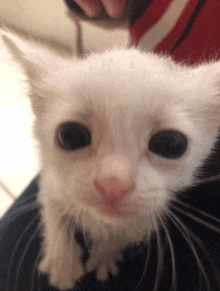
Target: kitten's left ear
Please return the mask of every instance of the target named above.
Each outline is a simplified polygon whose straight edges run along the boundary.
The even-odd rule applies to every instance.
[[[198,120],[203,127],[208,132],[214,132],[215,135],[217,130],[220,128],[220,61],[214,61],[216,62],[202,63],[197,66],[188,68],[188,75],[189,81],[185,83],[189,86],[189,91],[194,92],[192,96],[191,93],[185,95],[184,101],[187,107],[188,114],[197,122]]]
[[[54,61],[56,54],[52,52],[47,48],[32,42],[24,40],[14,34],[4,30],[1,30],[2,39],[13,56],[22,66],[25,70],[29,78],[30,82],[33,82],[43,78],[48,72],[48,70],[52,71],[55,67]]]

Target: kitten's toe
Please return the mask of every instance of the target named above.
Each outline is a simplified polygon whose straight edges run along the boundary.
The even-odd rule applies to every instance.
[[[99,263],[95,260],[89,259],[89,260],[86,265],[86,270],[87,272],[91,272],[97,268],[98,264]]]
[[[91,255],[91,257],[87,263],[86,267],[86,271],[89,272],[96,270],[96,276],[98,280],[103,281],[107,280],[108,278],[109,273],[113,275],[116,275],[118,272],[118,268],[115,261],[122,260],[122,255],[118,253],[113,253],[115,254],[101,254]]]
[[[48,274],[49,274],[50,271],[52,267],[52,259],[48,259],[44,258],[45,259],[42,259],[38,267],[38,269],[41,273]]]
[[[68,275],[65,271],[63,273],[62,271],[58,274],[50,274],[50,280],[49,280],[51,285],[56,287],[61,290],[67,290],[71,289],[74,285],[75,283],[72,277],[71,278],[71,274]]]
[[[108,278],[108,266],[104,263],[105,264],[101,263],[100,263],[97,269],[97,271],[96,276],[98,280],[103,281],[107,280]]]
[[[97,268],[97,275],[96,275],[98,280],[103,281],[107,280],[108,279],[108,275],[111,274],[115,276],[118,272],[118,268],[115,261],[111,259],[109,259],[108,262],[100,262]]]
[[[44,258],[46,259],[43,259],[39,266],[39,268],[40,272],[48,274],[50,284],[55,287],[61,290],[68,290],[72,288],[75,284],[84,274],[84,270],[82,264],[79,262],[75,262],[75,264],[71,264],[71,265],[66,262],[64,263],[66,264],[57,263],[50,259]]]

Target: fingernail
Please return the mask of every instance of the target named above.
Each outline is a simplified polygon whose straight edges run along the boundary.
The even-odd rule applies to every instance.
[[[100,14],[102,10],[98,7],[96,9],[88,7],[84,8],[85,13],[90,17],[94,17]]]
[[[124,11],[125,7],[121,7],[121,9],[115,9],[115,7],[109,7],[108,9],[108,13],[111,17],[116,18],[121,16]]]

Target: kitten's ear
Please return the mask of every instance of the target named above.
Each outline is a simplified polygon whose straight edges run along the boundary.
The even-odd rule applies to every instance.
[[[199,90],[198,94],[200,95],[200,105],[203,107],[203,115],[207,122],[208,121],[209,121],[209,125],[211,128],[217,126],[215,127],[220,128],[220,61],[216,61],[214,62],[209,64],[205,64],[201,65],[201,73],[200,86],[198,86]],[[200,68],[198,70],[200,71]],[[204,92],[203,94],[201,93]]]
[[[20,63],[27,75],[29,82],[31,86],[31,94],[30,94],[32,106],[34,110],[34,112],[38,114],[45,106],[48,101],[45,97],[45,88],[49,88],[46,83],[48,79],[47,76],[51,75],[51,73],[57,71],[57,62],[53,61],[60,59],[56,54],[44,46],[32,41],[28,41],[24,40],[12,33],[4,30],[1,30],[2,39],[6,46],[9,50],[16,61]]]
[[[198,121],[203,127],[208,132],[216,134],[216,130],[220,129],[220,61],[209,63],[204,63],[194,67],[189,67],[188,76],[189,80],[186,84],[191,92],[185,95],[184,101],[185,105],[182,107],[183,109],[186,104],[188,113],[196,122]]]
[[[16,60],[22,65],[26,72],[31,82],[43,77],[51,71],[53,71],[56,67],[56,62],[53,60],[58,58],[57,54],[56,54],[41,44],[39,44],[35,41],[21,39],[21,38],[10,32],[3,30],[1,30],[2,39],[5,44]]]

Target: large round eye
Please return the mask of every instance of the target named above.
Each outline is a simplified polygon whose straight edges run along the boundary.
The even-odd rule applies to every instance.
[[[68,150],[73,150],[84,147],[90,144],[91,142],[91,135],[87,128],[81,124],[80,123],[72,122],[67,122],[60,125],[57,131],[57,139],[59,144],[63,149]]]
[[[154,153],[168,159],[177,159],[181,157],[185,152],[187,148],[187,138],[181,133],[176,131],[170,130],[166,131],[162,131],[157,133],[151,137],[149,144],[149,150]]]

